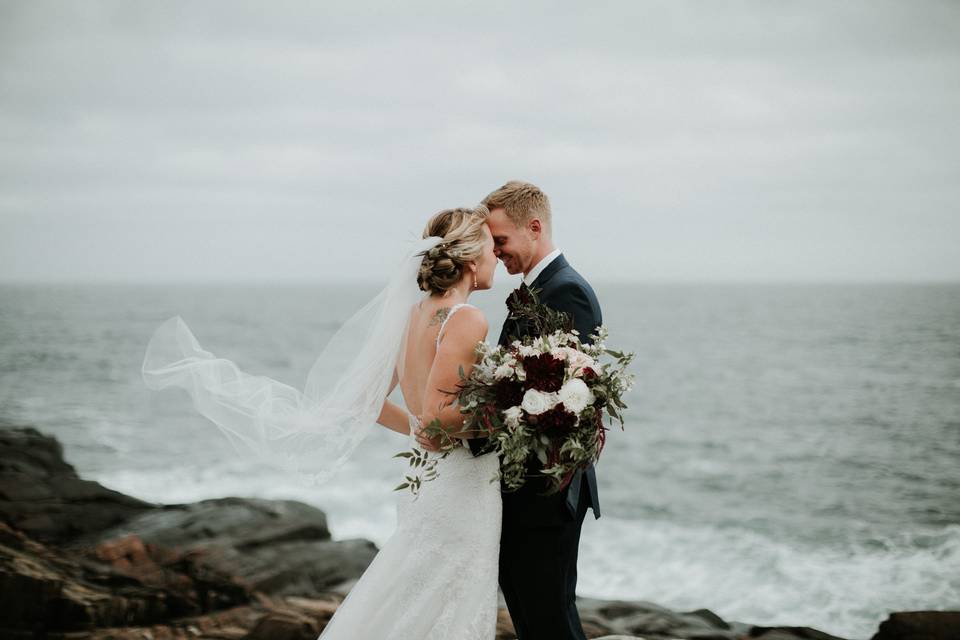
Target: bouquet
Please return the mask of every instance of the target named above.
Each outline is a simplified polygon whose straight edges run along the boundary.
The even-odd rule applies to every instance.
[[[546,478],[549,494],[563,490],[578,469],[584,469],[598,460],[606,441],[605,416],[611,425],[617,420],[623,430],[623,395],[632,388],[633,376],[626,370],[635,355],[606,348],[607,329],[600,325],[589,344],[582,343],[568,315],[540,304],[535,290],[522,287],[508,298],[509,318],[527,329],[528,337],[513,340],[507,347],[480,342],[476,348],[477,361],[468,377],[461,369],[461,381],[455,401],[464,415],[464,429],[482,434],[488,438],[483,452],[496,452],[500,459],[500,473],[490,481],[501,480],[505,491],[516,491],[532,476]],[[416,495],[422,483],[437,478],[436,463],[448,455],[455,443],[437,421],[425,426],[425,435],[441,440],[441,453],[432,455],[415,449],[395,456],[408,458],[412,469],[423,469],[423,475],[410,475],[395,490],[409,489]]]

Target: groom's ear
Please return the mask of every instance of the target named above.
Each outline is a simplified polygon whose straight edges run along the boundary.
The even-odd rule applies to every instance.
[[[539,234],[542,233],[542,224],[539,218],[532,218],[528,224],[528,228],[535,233]]]

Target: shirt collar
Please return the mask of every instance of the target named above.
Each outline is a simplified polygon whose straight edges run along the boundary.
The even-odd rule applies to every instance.
[[[557,257],[562,253],[558,247],[542,258],[523,279],[523,283],[529,287],[546,267]]]

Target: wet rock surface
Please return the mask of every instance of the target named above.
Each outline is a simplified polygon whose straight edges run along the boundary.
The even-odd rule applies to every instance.
[[[32,428],[0,428],[0,520],[38,541],[50,543],[63,543],[81,535],[102,530],[156,506],[106,488],[96,482],[79,478],[73,467],[64,460],[62,448],[57,440]]]
[[[81,548],[101,543],[126,535],[134,535],[151,544],[202,554],[207,562],[239,577],[253,590],[272,594],[312,596],[322,593],[329,587],[361,574],[377,552],[375,545],[367,540],[332,541],[325,514],[320,510],[300,502],[239,498],[224,498],[183,505],[168,505],[138,515],[121,524],[75,541],[74,546]]]
[[[886,620],[881,623],[877,632],[870,640],[960,640],[960,611],[911,611],[892,613]]]

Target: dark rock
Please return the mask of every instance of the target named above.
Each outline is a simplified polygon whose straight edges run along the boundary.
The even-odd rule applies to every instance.
[[[677,637],[681,637],[687,640],[739,640],[742,636],[735,632],[729,631],[694,629],[678,629],[675,633]]]
[[[346,596],[356,583],[358,579],[356,578],[352,578],[331,586],[325,589],[325,593],[332,594],[337,596],[342,599]],[[506,606],[502,604],[501,606]]]
[[[272,609],[255,602],[251,604],[199,616],[183,618],[161,624],[155,624],[148,627],[130,626],[98,629],[92,630],[84,640],[242,640],[265,614]]]
[[[712,611],[702,609],[686,612],[677,612],[648,601],[607,601],[588,598],[577,598],[577,604],[587,637],[640,637],[650,640],[677,638],[688,640],[739,640],[743,638],[762,638],[766,640],[843,640],[808,627],[777,627],[748,625],[744,623],[724,620]]]
[[[244,640],[315,640],[318,636],[320,631],[315,621],[308,616],[286,612],[281,613],[271,613],[263,617],[250,632],[248,635],[244,636]]]
[[[255,551],[259,548],[289,541],[323,541],[331,538],[324,511],[296,501],[229,497],[186,504],[164,505],[89,537],[76,541],[80,545],[133,533],[150,542],[173,548],[205,547],[212,545],[228,546],[243,550]]]
[[[581,617],[581,625],[585,635],[588,639],[606,636],[613,632],[613,631],[609,625],[603,623],[600,619],[587,617],[588,618]],[[508,636],[512,639],[516,636]]]
[[[287,597],[283,599],[286,605],[303,614],[308,615],[319,624],[321,628],[324,627],[335,612],[342,600],[340,597],[332,597],[328,599],[315,599],[296,597]]]
[[[703,609],[685,613],[676,612],[653,603],[642,601],[605,601],[578,597],[578,608],[585,632],[590,638],[613,634],[651,638],[686,638],[692,640],[732,640],[740,636],[743,629],[735,629],[711,611]]]
[[[339,541],[301,542],[285,543],[262,548],[254,552],[243,552],[233,555],[228,565],[254,589],[277,595],[304,595],[314,597],[324,593],[346,580],[359,578],[377,553],[377,548],[372,542],[361,539]]]
[[[138,548],[138,558],[131,566],[140,565],[140,573],[69,555],[30,539],[0,522],[0,630],[26,630],[38,633],[87,629],[120,625],[153,623],[175,617],[198,614],[215,607],[231,606],[249,600],[245,589],[229,577],[221,576],[192,559],[127,541],[127,547]]]
[[[752,626],[748,635],[751,638],[757,638],[763,640],[844,640],[844,639],[807,627],[781,626]]]
[[[586,634],[591,637],[614,634],[622,634],[626,632],[624,627],[620,622],[624,619],[634,614],[655,611],[670,611],[652,603],[640,601],[610,601],[578,597],[577,604],[579,615]]]
[[[662,612],[670,612],[670,610],[654,603],[643,601],[611,601],[586,598],[577,598],[578,609],[582,612],[590,612],[609,619],[622,618],[637,613]]]
[[[198,615],[248,602],[251,589],[275,594],[324,595],[326,589],[359,577],[378,550],[365,540],[332,541],[324,512],[299,502],[231,498],[181,505],[156,505],[137,500],[78,477],[73,467],[66,462],[59,442],[30,428],[0,429],[0,628],[24,633],[121,628]],[[253,620],[248,624],[222,626],[226,637],[242,637],[253,627]],[[314,627],[326,623],[329,613],[312,617]],[[289,608],[267,610],[290,617]],[[182,637],[173,625],[165,633]]]
[[[232,576],[207,563],[202,554],[194,552],[179,552],[144,542],[136,536],[131,535],[109,541],[95,547],[89,555],[101,562],[109,565],[121,575],[134,579],[142,584],[162,589],[171,600],[181,600],[186,604],[182,607],[187,613],[195,614],[224,608],[247,602],[249,595],[246,585]]]
[[[722,629],[731,629],[731,625],[725,621],[713,612],[707,609],[699,609],[693,611],[681,614],[685,616],[692,616],[697,617],[703,620],[713,628]]]
[[[62,447],[57,440],[29,427],[0,428],[0,521],[27,534],[33,539],[49,543],[62,543],[88,533],[101,530],[156,507],[151,504],[106,488],[96,482],[78,478],[74,468],[63,459]]]
[[[239,577],[253,589],[275,595],[317,596],[339,583],[359,577],[377,553],[376,545],[366,540],[331,541],[324,512],[296,501],[279,501],[242,498],[225,498],[184,505],[170,505],[142,514],[106,531],[78,540],[76,544],[89,546],[132,533],[148,543],[201,554],[207,562]]]
[[[909,612],[894,612],[884,621],[880,625],[878,631],[870,640],[960,640],[960,611],[911,611]]]
[[[323,511],[297,501],[227,498],[177,505],[153,505],[105,488],[98,483],[78,478],[73,467],[64,460],[60,442],[31,428],[0,428],[0,520],[34,538],[99,561],[96,549],[133,534],[138,542],[152,549],[168,549],[205,562],[209,566],[242,578],[253,588],[276,594],[316,595],[340,582],[358,577],[376,554],[376,546],[364,540],[333,541]],[[162,589],[175,586],[150,581],[161,575],[144,560],[143,554],[131,547],[126,550],[142,561],[134,568],[135,578]]]
[[[339,600],[317,600],[298,598],[273,598],[258,596],[251,604],[200,616],[183,618],[147,627],[135,626],[96,629],[76,638],[86,640],[243,640],[249,638],[267,638],[274,640],[285,638],[307,638],[315,640],[334,612]],[[65,637],[48,635],[50,640]],[[24,640],[33,637],[25,635]]]
[[[669,611],[653,611],[636,613],[617,620],[615,626],[635,635],[675,637],[688,638],[702,640],[726,640],[736,637],[732,632],[716,628],[701,618],[694,616],[687,616]]]
[[[675,613],[668,611],[647,612],[637,613],[616,620],[617,625],[636,635],[670,635],[675,636],[679,635],[676,631],[684,627],[684,621]]]

